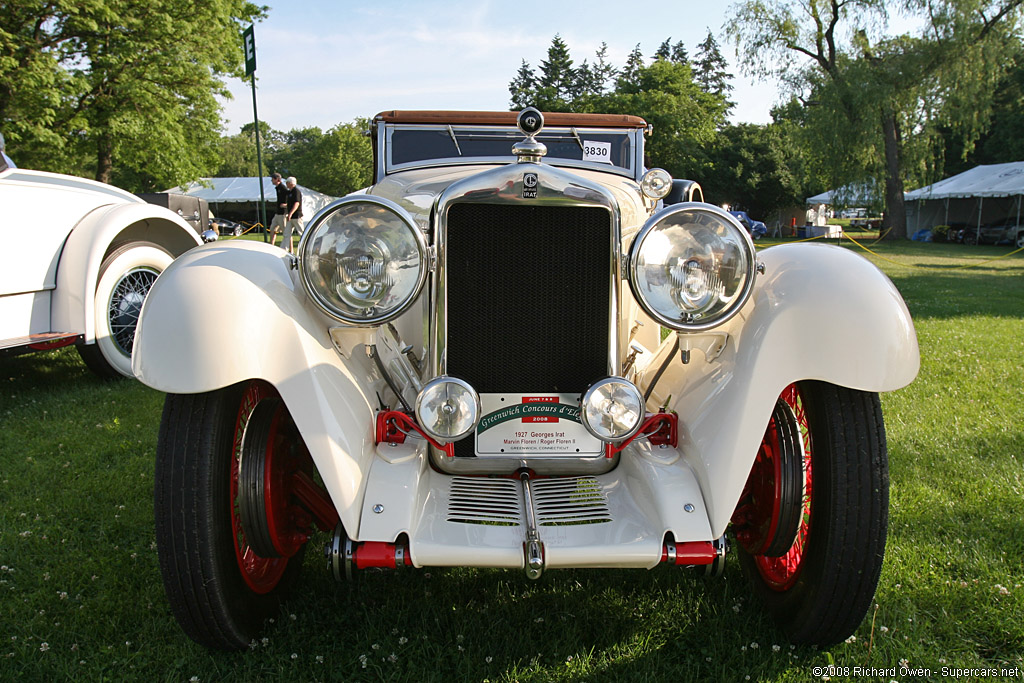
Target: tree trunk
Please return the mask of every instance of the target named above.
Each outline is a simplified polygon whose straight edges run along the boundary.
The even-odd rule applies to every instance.
[[[882,237],[887,240],[907,239],[906,218],[904,199],[904,187],[901,175],[901,137],[899,125],[895,111],[887,110],[882,114],[882,122],[884,141],[885,163],[885,207],[882,224]]]
[[[100,182],[109,184],[110,182],[112,167],[112,147],[108,133],[100,133],[97,140],[97,162],[95,179]]]

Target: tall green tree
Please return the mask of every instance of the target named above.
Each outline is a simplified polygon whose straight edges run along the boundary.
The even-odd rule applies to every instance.
[[[363,132],[369,128],[369,120],[359,119],[354,122],[339,124],[327,131],[319,141],[309,165],[307,186],[333,196],[341,196],[368,186],[372,179],[372,152],[370,139]]]
[[[628,56],[626,62],[623,67],[619,70],[616,81],[616,89],[620,89],[638,85],[640,78],[640,73],[644,66],[643,56],[639,44],[637,44]]]
[[[793,157],[793,148],[788,143],[784,128],[776,124],[762,125],[744,123],[722,127],[707,149],[709,164],[700,177],[706,202],[724,204],[746,210],[752,217],[769,222],[775,210],[803,203],[805,197],[800,175],[800,164]]]
[[[659,47],[654,54],[655,59],[661,59],[673,61],[683,64],[690,64],[689,55],[682,41],[678,41],[674,44],[671,43],[671,38],[667,38]]]
[[[906,236],[903,190],[907,179],[933,174],[942,155],[938,129],[943,125],[967,142],[976,139],[991,114],[993,87],[1007,67],[1005,53],[1017,38],[1021,0],[803,0],[747,0],[739,5],[727,31],[737,41],[745,68],[751,73],[776,75],[811,106],[806,129],[816,138],[820,150],[829,150],[835,185],[884,179],[884,227],[891,238]],[[890,8],[912,16],[925,28],[894,35],[885,31]]]
[[[265,9],[243,0],[212,0],[199,4],[176,0],[154,0],[145,4],[129,0],[95,0],[43,2],[39,0],[6,0],[0,3],[5,28],[0,34],[0,82],[6,83],[0,95],[0,125],[12,132],[24,165],[56,171],[82,173],[88,169],[97,180],[116,183],[136,191],[161,189],[208,174],[218,164],[216,151],[221,124],[219,96],[229,97],[224,78],[240,75],[242,61],[240,28],[265,14]],[[23,67],[32,77],[23,78]]]
[[[731,82],[732,74],[727,71],[728,63],[721,53],[713,34],[709,29],[705,39],[698,45],[696,55],[693,61],[694,78],[704,91],[722,97],[730,110],[735,104],[728,99],[733,88]]]
[[[573,93],[576,88],[577,79],[568,47],[560,35],[556,34],[553,39],[547,53],[547,58],[540,63],[540,73],[537,79],[536,101],[539,108],[550,111],[568,111],[569,102],[573,99]]]
[[[509,90],[511,98],[510,105],[512,109],[522,109],[533,104],[536,93],[536,74],[527,61],[523,59],[515,78],[509,83]]]

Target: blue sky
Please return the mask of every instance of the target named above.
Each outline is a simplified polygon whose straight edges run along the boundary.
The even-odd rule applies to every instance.
[[[770,107],[779,99],[779,87],[773,82],[754,82],[740,74],[732,46],[726,43],[723,28],[730,5],[725,2],[637,2],[601,0],[535,3],[456,0],[380,0],[372,4],[317,0],[277,5],[270,10],[268,18],[255,26],[257,54],[257,97],[260,117],[278,131],[307,126],[327,127],[389,109],[508,109],[508,84],[524,59],[537,68],[556,32],[568,43],[574,62],[591,59],[603,40],[607,43],[610,62],[620,67],[636,43],[649,58],[665,38],[683,42],[692,56],[710,28],[731,65],[736,105],[732,118],[736,122],[768,123]],[[229,83],[235,98],[224,105],[228,134],[252,120],[252,97],[248,80]]]

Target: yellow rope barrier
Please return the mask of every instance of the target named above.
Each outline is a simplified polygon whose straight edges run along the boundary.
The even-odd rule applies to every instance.
[[[880,234],[870,246],[866,246],[843,231],[840,235],[840,239],[847,239],[859,248],[879,259],[904,267],[924,269],[926,270],[945,269],[955,270],[975,267],[1006,258],[1023,251],[1024,247],[1016,249],[1006,254],[975,263],[971,263],[954,266],[923,266],[901,262],[884,256],[871,248],[881,241],[891,228]],[[827,238],[827,234],[788,242],[758,245],[758,248],[764,249],[783,244],[793,244]]]
[[[955,266],[921,266],[914,264],[903,263],[886,257],[861,244],[856,240],[844,233],[843,237],[854,243],[857,247],[873,255],[878,258],[904,267],[917,268],[929,270],[940,269],[949,269],[951,270],[975,267],[988,263],[1006,258],[1024,250],[1024,247],[1016,249],[1003,255],[975,263],[964,264]]]

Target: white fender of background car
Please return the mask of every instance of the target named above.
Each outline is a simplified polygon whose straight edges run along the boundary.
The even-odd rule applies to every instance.
[[[133,352],[133,370],[142,383],[164,392],[183,394],[213,391],[249,379],[262,379],[273,385],[284,399],[346,528],[356,534],[363,490],[375,449],[376,396],[369,382],[373,372],[365,355],[344,359],[334,348],[327,320],[310,302],[291,267],[292,257],[275,247],[256,242],[239,242],[232,244],[211,244],[194,250],[177,259],[155,282],[142,309]],[[354,335],[370,338],[367,332],[355,329]]]
[[[892,282],[869,261],[838,246],[796,244],[775,246],[757,254],[766,271],[757,280],[751,299],[735,319],[710,333],[728,332],[729,338],[718,356],[709,361],[700,350],[692,353],[690,367],[683,365],[676,350],[650,397],[648,407],[666,405],[679,414],[680,449],[700,480],[715,537],[724,533],[746,481],[777,398],[785,387],[798,380],[819,380],[862,391],[876,392],[896,390],[910,383],[918,373],[920,361],[917,340],[909,312]],[[674,346],[671,337],[664,342],[638,382],[645,390]]]
[[[70,233],[63,247],[51,309],[51,328],[57,330],[83,330],[86,344],[95,342],[96,333],[95,296],[100,267],[106,254],[122,244],[141,241],[150,242],[165,249],[172,257],[203,243],[195,231],[185,220],[175,214],[148,203],[102,205],[86,215]],[[167,230],[167,224],[174,224],[181,230]]]

